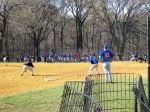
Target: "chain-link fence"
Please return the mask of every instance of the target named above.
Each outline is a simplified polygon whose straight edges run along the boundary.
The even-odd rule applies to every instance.
[[[90,97],[90,93],[92,88],[92,81],[87,81],[85,82],[66,82],[64,86],[63,97],[62,95],[62,100],[60,108],[60,112],[101,112],[101,108],[100,103],[95,100],[94,99]],[[87,87],[89,88],[84,88]]]
[[[150,107],[147,99],[146,94],[144,87],[145,86],[142,81],[142,77],[141,76],[137,78],[137,77],[138,76],[133,73],[114,73],[112,74],[113,78],[113,82],[111,83],[106,83],[105,74],[95,75],[86,77],[86,81],[67,82],[65,83],[64,88],[61,105],[60,108],[60,112],[110,112],[150,112]]]
[[[136,105],[135,106],[136,112],[150,112],[150,108],[149,103],[147,98],[146,93],[142,79],[142,76],[140,75],[138,75],[136,79],[134,87],[133,86],[133,91],[135,95],[135,101]]]

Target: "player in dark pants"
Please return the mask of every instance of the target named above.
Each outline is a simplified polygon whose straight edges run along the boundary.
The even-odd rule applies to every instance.
[[[144,61],[147,62],[148,58],[147,54],[144,54]]]

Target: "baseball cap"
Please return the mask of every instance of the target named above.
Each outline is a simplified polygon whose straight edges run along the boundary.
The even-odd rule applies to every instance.
[[[90,56],[90,58],[93,58],[93,56]]]
[[[104,45],[104,49],[107,49],[108,48],[107,45]]]

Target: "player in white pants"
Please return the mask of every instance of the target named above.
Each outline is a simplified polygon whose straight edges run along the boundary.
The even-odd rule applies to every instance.
[[[7,67],[7,57],[5,55],[3,58],[3,61],[6,65]]]
[[[103,63],[103,68],[105,73],[106,83],[112,83],[112,76],[110,70],[111,63],[110,65],[111,61],[112,62],[114,58],[114,54],[110,51],[108,50],[106,45],[104,45],[104,51],[100,52],[99,57],[100,61]]]
[[[23,69],[21,75],[22,77],[25,71],[26,72],[27,69],[31,71],[31,75],[34,76],[34,72],[33,68],[34,66],[31,61],[31,59],[29,59],[29,62],[28,62],[23,65]]]
[[[90,62],[92,65],[89,70],[89,74],[91,77],[92,73],[92,70],[95,69],[96,73],[96,74],[100,74],[99,73],[97,69],[98,65],[98,61],[96,59],[95,60],[93,56],[90,56]]]

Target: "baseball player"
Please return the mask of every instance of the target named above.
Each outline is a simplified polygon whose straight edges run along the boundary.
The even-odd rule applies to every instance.
[[[7,54],[6,53],[2,56],[3,60],[3,61],[6,65],[7,67]]]
[[[34,76],[34,71],[33,70],[34,64],[33,66],[32,62],[30,58],[29,61],[23,65],[23,70],[21,74],[22,77],[25,71],[26,72],[27,69],[31,71],[31,75]]]
[[[92,65],[89,70],[89,75],[92,76],[92,70],[95,69],[96,73],[99,74],[98,70],[97,69],[98,65],[98,61],[92,56],[90,56],[90,62]]]
[[[137,59],[137,54],[133,52],[132,51],[131,57],[132,57],[130,61],[130,64],[133,60],[136,61]]]
[[[25,64],[28,60],[28,56],[26,52],[24,54],[24,62]]]
[[[52,63],[54,60],[54,54],[55,53],[51,52],[49,54],[49,61]]]
[[[86,61],[86,54],[84,52],[81,56],[82,61]]]
[[[112,76],[110,71],[111,65],[110,63],[112,62],[114,58],[114,54],[109,50],[108,49],[107,45],[104,45],[104,49],[101,53],[100,51],[99,58],[100,60],[103,64],[103,68],[105,73],[106,83],[112,83]]]
[[[89,54],[86,54],[86,62],[90,61],[89,60]]]
[[[145,62],[149,59],[148,58],[147,54],[144,54],[144,60]]]
[[[71,62],[74,62],[74,56],[72,52],[70,55],[70,58]]]
[[[70,53],[68,53],[67,56],[67,62],[70,62]]]
[[[45,63],[43,62],[45,62],[44,57],[44,53],[42,52],[40,56],[41,58],[41,62]]]

